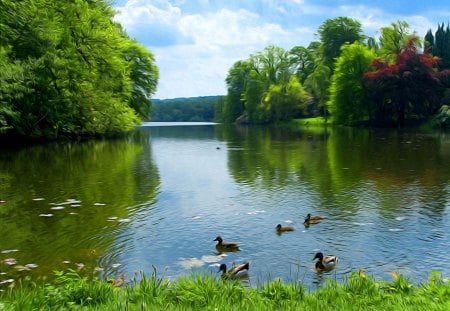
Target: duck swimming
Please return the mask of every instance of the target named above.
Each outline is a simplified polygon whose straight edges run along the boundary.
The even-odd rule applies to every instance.
[[[240,244],[233,242],[229,242],[223,241],[222,237],[221,236],[217,236],[213,241],[217,241],[216,248],[221,250],[225,250],[234,251],[239,250]]]
[[[317,224],[321,222],[324,218],[325,217],[319,216],[310,216],[312,215],[308,213],[304,221],[304,225]]]
[[[219,272],[222,271],[222,277],[225,278],[229,278],[234,279],[243,277],[247,276],[247,274],[249,267],[249,262],[245,262],[241,264],[233,267],[228,270],[226,264],[221,264],[219,268]]]
[[[295,231],[295,228],[293,227],[287,226],[283,226],[280,224],[279,223],[276,227],[276,231],[279,233],[286,232]]]
[[[338,261],[338,257],[336,256],[324,256],[322,252],[317,252],[313,260],[318,259],[318,260],[315,265],[315,269],[320,272],[321,271],[325,271],[332,270],[336,265]]]

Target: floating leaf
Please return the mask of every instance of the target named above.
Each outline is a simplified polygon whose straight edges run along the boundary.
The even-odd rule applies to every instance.
[[[24,266],[31,269],[33,269],[38,267],[38,265],[33,263],[29,263]]]
[[[18,252],[20,250],[16,249],[6,249],[8,250],[3,250],[1,253],[5,254],[14,252]]]
[[[15,258],[7,258],[3,260],[3,263],[7,265],[15,265],[17,262]]]
[[[61,210],[65,208],[64,206],[55,206],[50,209],[52,210]]]
[[[13,283],[14,281],[14,279],[8,279],[6,280],[0,281],[0,285],[4,284]]]
[[[18,271],[30,271],[31,269],[31,268],[21,265],[15,265],[14,268]]]
[[[70,204],[79,204],[82,202],[79,200],[73,199],[69,199],[66,201]]]
[[[39,214],[40,217],[53,217],[54,215],[50,213],[48,214]]]

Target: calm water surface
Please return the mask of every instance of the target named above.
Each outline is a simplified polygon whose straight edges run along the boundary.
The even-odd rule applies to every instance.
[[[362,269],[379,279],[391,280],[390,272],[402,273],[416,282],[425,281],[430,270],[437,270],[449,278],[450,219],[450,135],[442,133],[430,134],[384,130],[350,129],[310,129],[295,131],[286,129],[234,127],[210,124],[159,126],[150,123],[140,127],[127,139],[58,143],[23,147],[0,146],[0,281],[27,275],[52,277],[52,271],[72,268],[89,275],[96,273],[104,277],[125,273],[128,279],[141,271],[149,275],[155,265],[159,275],[172,279],[198,271],[217,275],[218,265],[250,261],[250,285],[255,286],[276,278],[289,282],[299,280],[312,289],[327,278],[342,280],[351,272]],[[319,275],[314,271],[312,258],[317,250],[340,257],[337,270]],[[241,251],[221,255],[216,251],[214,239],[217,235],[242,244]],[[303,221],[307,212],[327,217],[319,224],[304,228]],[[278,223],[296,227],[296,232],[276,234],[275,227]]]

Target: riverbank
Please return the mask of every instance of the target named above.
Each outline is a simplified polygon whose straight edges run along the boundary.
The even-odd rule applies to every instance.
[[[450,281],[436,272],[431,272],[428,281],[414,286],[408,279],[394,273],[392,281],[375,281],[374,277],[366,275],[362,272],[352,274],[342,285],[331,280],[315,292],[309,292],[300,284],[285,284],[281,281],[275,281],[256,287],[249,287],[238,281],[223,280],[207,275],[194,275],[169,281],[157,276],[156,270],[151,277],[140,276],[123,283],[119,280],[107,282],[96,279],[90,280],[80,277],[75,271],[59,272],[55,284],[35,283],[20,283],[11,288],[4,288],[0,295],[0,310],[74,310],[78,309],[89,310],[362,310],[450,310]]]

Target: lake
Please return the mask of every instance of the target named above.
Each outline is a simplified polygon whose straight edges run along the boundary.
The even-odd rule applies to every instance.
[[[450,135],[446,133],[425,133],[413,131],[337,128],[306,128],[301,130],[271,127],[244,127],[197,123],[179,124],[147,123],[124,139],[60,142],[23,146],[2,146],[0,157],[0,282],[27,276],[52,278],[54,270],[76,269],[81,274],[112,278],[123,272],[128,280],[141,273],[150,275],[155,267],[159,276],[171,279],[197,272],[218,276],[218,265],[250,261],[249,284],[254,287],[279,277],[286,282],[300,281],[311,289],[320,286],[328,277],[340,281],[361,269],[378,279],[392,280],[391,272],[399,272],[416,283],[427,280],[430,270],[436,270],[449,278],[450,219]],[[339,256],[338,266],[331,272],[315,273],[313,258],[317,250]],[[226,241],[240,242],[239,252],[219,253],[213,240],[219,235]],[[325,217],[321,223],[305,227],[302,222],[308,213]],[[295,227],[296,231],[277,234],[274,227],[278,224]]]

